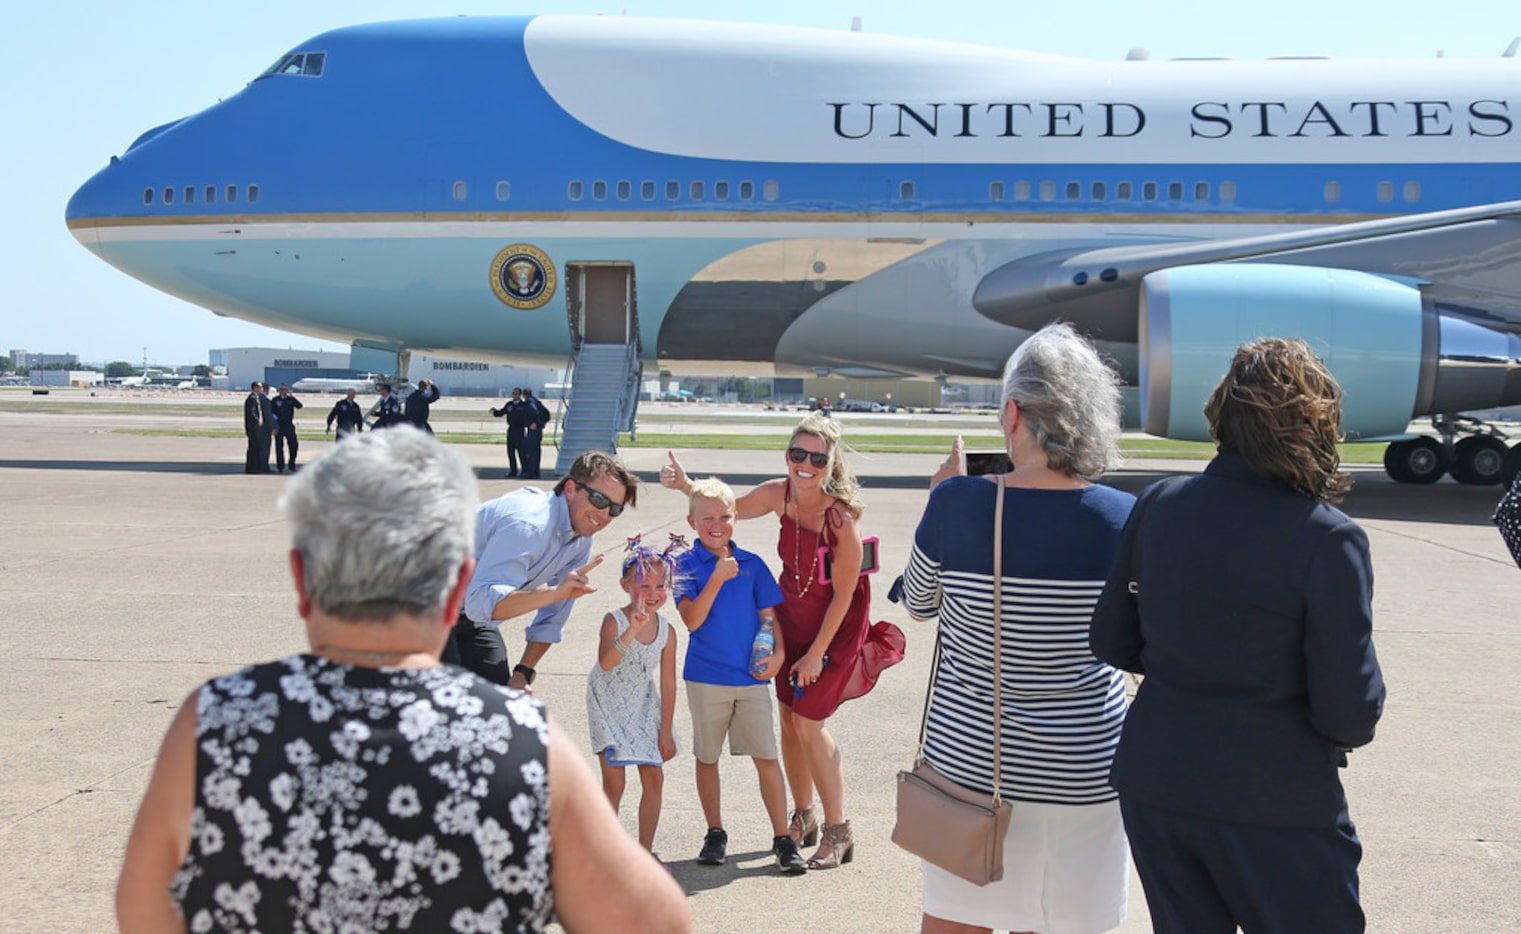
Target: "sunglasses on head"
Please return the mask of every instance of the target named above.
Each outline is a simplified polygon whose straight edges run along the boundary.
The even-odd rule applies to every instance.
[[[829,452],[813,452],[797,447],[789,447],[786,452],[789,459],[792,463],[800,464],[808,459],[815,468],[822,469],[829,464]]]
[[[595,508],[606,511],[610,517],[618,517],[624,510],[624,504],[615,502],[599,491],[585,485],[580,485],[581,489],[585,492],[589,501]]]

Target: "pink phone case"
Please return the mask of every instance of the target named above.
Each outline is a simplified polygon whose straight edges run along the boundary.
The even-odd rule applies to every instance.
[[[863,565],[860,572],[862,575],[876,573],[879,568],[879,536],[866,536],[862,538],[863,554]],[[819,582],[826,584],[831,583],[830,570],[829,546],[820,546],[817,553],[818,577]]]

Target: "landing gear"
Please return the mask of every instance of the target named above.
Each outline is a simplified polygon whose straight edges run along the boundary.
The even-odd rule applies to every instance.
[[[1428,435],[1390,443],[1384,455],[1385,470],[1397,483],[1433,484],[1449,471],[1457,482],[1473,485],[1490,485],[1508,483],[1521,471],[1521,445],[1508,449],[1505,434],[1497,428],[1471,416],[1435,416],[1432,420],[1433,427],[1442,434],[1440,440]]]
[[[1394,442],[1389,445],[1384,456],[1384,466],[1387,474],[1398,483],[1428,484],[1436,482],[1447,470],[1448,456],[1441,442],[1425,435],[1408,440]]]

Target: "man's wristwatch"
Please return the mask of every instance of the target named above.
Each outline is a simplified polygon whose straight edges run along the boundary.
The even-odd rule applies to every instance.
[[[513,669],[514,673],[520,674],[523,676],[525,683],[530,685],[534,682],[536,675],[536,669],[521,663],[515,665]]]

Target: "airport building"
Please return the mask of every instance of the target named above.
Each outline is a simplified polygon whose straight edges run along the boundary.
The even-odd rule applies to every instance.
[[[254,381],[292,385],[303,378],[362,379],[369,374],[351,369],[349,352],[262,348],[230,348],[211,351],[209,357],[212,367],[226,367],[228,389],[245,392]],[[473,361],[464,361],[414,353],[408,365],[408,379],[414,385],[423,378],[433,381],[444,395],[494,397],[509,396],[513,387],[529,387],[538,395],[546,395],[544,387],[563,382],[561,372],[550,368],[521,367]]]
[[[21,349],[12,349],[9,353],[12,366],[15,370],[39,368],[55,365],[78,366],[78,357],[74,354],[60,354],[34,353]]]

